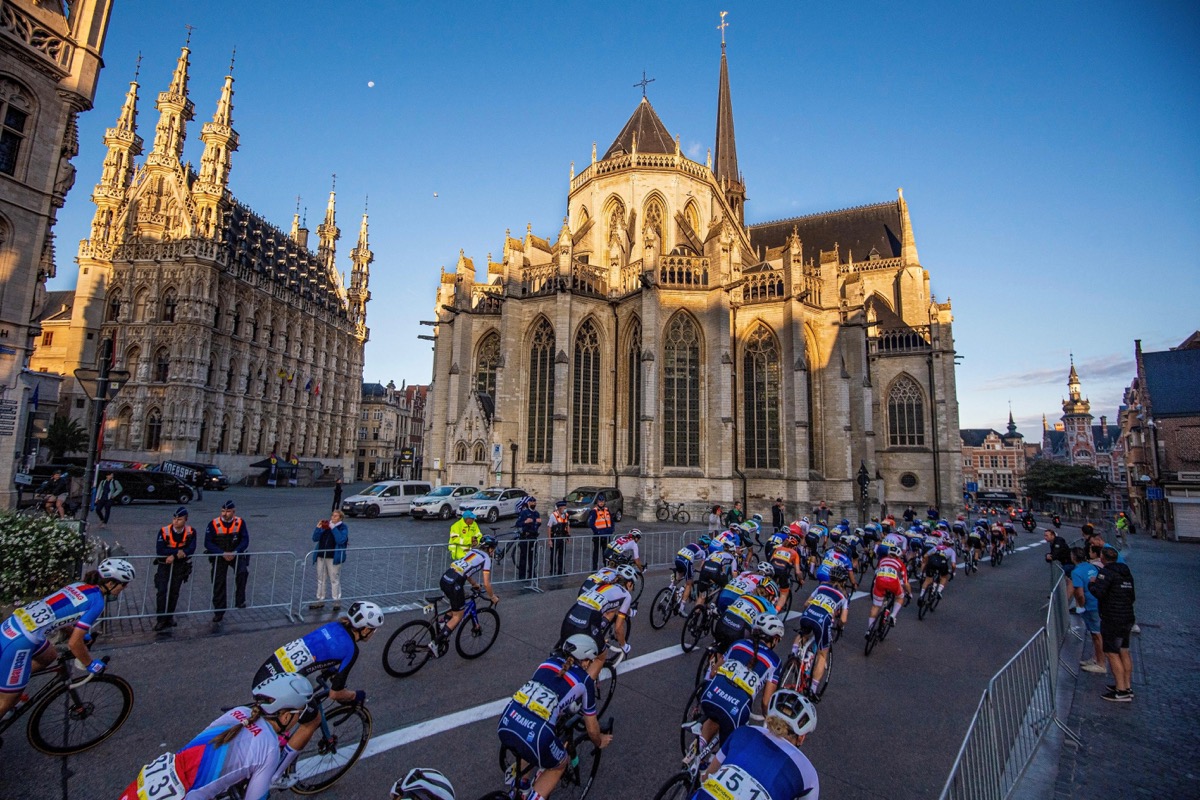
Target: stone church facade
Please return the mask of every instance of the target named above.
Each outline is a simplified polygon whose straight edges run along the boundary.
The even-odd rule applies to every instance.
[[[235,200],[228,179],[239,138],[232,126],[233,77],[224,78],[212,120],[200,127],[204,150],[198,172],[182,160],[187,125],[195,114],[188,88],[189,48],[182,49],[168,88],[157,96],[158,119],[152,145],[141,166],[134,163],[144,146],[137,129],[139,83],[132,81],[115,126],[106,131],[107,158],[92,197],[96,207],[90,237],[79,244],[79,280],[66,332],[68,357],[56,369],[69,376],[76,367],[96,367],[102,339],[114,341],[113,367],[129,370],[131,378],[107,410],[103,454],[107,458],[154,462],[169,458],[217,463],[235,476],[248,473],[250,464],[274,452],[350,471],[353,461],[363,361],[371,254],[365,213],[351,257],[351,279],[347,289],[336,263],[337,227],[334,191],[330,193],[315,252],[309,248],[309,233],[297,215],[287,233]],[[64,403],[78,416],[91,404]]]
[[[442,273],[435,306],[437,320],[425,476],[444,483],[476,479],[481,453],[492,483],[516,484],[544,498],[560,497],[578,485],[617,485],[628,498],[626,511],[643,512],[661,498],[699,506],[745,498],[751,511],[763,511],[779,496],[796,515],[823,499],[849,514],[858,502],[857,473],[866,467],[871,509],[928,503],[958,505],[962,482],[951,307],[931,297],[928,274],[921,266],[905,199],[755,225],[745,220],[746,186],[738,169],[727,59],[722,46],[715,148],[704,165],[686,158],[645,96],[610,147],[570,180],[567,217],[554,237],[506,235],[500,261],[488,260],[482,281],[472,260],[461,253],[456,270]]]

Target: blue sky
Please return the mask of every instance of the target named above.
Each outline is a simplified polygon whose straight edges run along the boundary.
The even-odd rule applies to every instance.
[[[489,252],[500,254],[505,228],[555,238],[564,212],[570,163],[588,164],[593,140],[603,153],[641,98],[633,83],[647,70],[650,102],[690,155],[701,161],[713,140],[720,47],[718,12],[725,9],[739,160],[748,188],[747,218],[756,222],[888,200],[903,186],[934,293],[954,304],[961,423],[965,427],[1003,427],[1009,402],[1026,437],[1037,437],[1042,413],[1058,417],[1072,351],[1094,414],[1113,414],[1133,371],[1133,339],[1149,350],[1173,347],[1200,326],[1195,304],[1200,292],[1200,14],[1195,3],[825,3],[803,2],[639,3],[624,8],[557,2],[442,4],[123,0],[115,5],[95,110],[80,117],[79,181],[58,219],[59,273],[51,288],[74,286],[73,243],[86,236],[92,211],[88,196],[101,171],[103,130],[115,120],[139,51],[143,53],[139,129],[149,147],[157,117],[152,100],[167,84],[188,24],[193,25],[191,95],[197,106],[186,157],[199,163],[199,126],[211,118],[233,46],[237,47],[234,124],[242,139],[230,180],[236,197],[286,230],[300,194],[314,231],[336,171],[342,268],[346,270],[365,196],[370,195],[373,296],[364,380],[428,382],[432,358],[417,320],[431,317],[440,265],[452,269],[461,248],[481,266]]]

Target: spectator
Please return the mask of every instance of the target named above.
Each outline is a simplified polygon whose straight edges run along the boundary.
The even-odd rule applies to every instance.
[[[42,488],[46,494],[53,498],[55,510],[59,518],[65,518],[66,514],[64,505],[69,493],[70,478],[60,470],[55,470],[49,480],[44,483]]]
[[[448,544],[448,549],[451,560],[455,561],[463,557],[476,543],[480,537],[480,530],[476,521],[476,514],[468,508],[467,510],[462,511],[461,518],[451,525]]]
[[[732,507],[725,516],[724,523],[726,528],[732,528],[733,525],[741,523],[745,521],[745,515],[741,501],[735,501]]]
[[[317,584],[316,599],[308,608],[319,609],[324,608],[326,580],[328,578],[333,606],[333,611],[341,611],[341,596],[340,569],[345,560],[348,543],[348,527],[344,522],[342,512],[336,509],[331,512],[329,520],[320,520],[313,532],[312,539],[317,545],[313,553],[313,561],[316,567]]]
[[[343,481],[340,477],[335,480],[333,497],[332,510],[336,511],[340,511],[343,492]]]
[[[783,498],[777,498],[772,509],[772,526],[774,531],[779,531],[786,527],[787,523]]]
[[[927,517],[930,521],[935,522],[939,519],[939,510],[935,506],[931,504],[927,509]]]
[[[1071,548],[1072,561],[1074,565],[1070,577],[1073,587],[1074,613],[1081,615],[1088,634],[1091,636],[1095,657],[1081,661],[1080,667],[1085,671],[1100,674],[1107,674],[1100,630],[1100,620],[1097,600],[1089,588],[1089,582],[1099,571],[1094,565],[1088,562],[1086,550],[1081,547]]]
[[[906,526],[911,525],[915,517],[915,512],[912,506],[908,505],[902,515],[905,522]]]
[[[1044,532],[1044,540],[1050,545],[1050,550],[1045,557],[1046,562],[1058,562],[1066,575],[1070,576],[1073,566],[1069,544],[1064,538],[1059,536],[1054,530],[1047,528]]]
[[[1134,696],[1131,688],[1132,662],[1129,647],[1135,616],[1134,608],[1136,595],[1133,577],[1127,565],[1117,562],[1117,550],[1110,546],[1104,546],[1101,555],[1103,566],[1091,581],[1090,587],[1098,602],[1103,649],[1114,677],[1114,684],[1107,687],[1108,691],[1102,695],[1103,699],[1115,702],[1131,702]]]
[[[819,523],[827,527],[832,512],[828,507],[826,501],[822,500],[814,511],[814,515]]]
[[[156,592],[156,612],[158,616],[154,631],[167,634],[176,624],[173,618],[182,584],[189,580],[193,566],[191,559],[196,550],[197,536],[194,528],[187,524],[189,513],[185,506],[180,506],[175,512],[170,524],[161,528],[156,539],[156,571],[154,581]]]
[[[592,532],[592,571],[598,570],[600,562],[601,555],[614,531],[614,527],[611,512],[606,506],[606,502],[603,496],[598,496],[589,514],[588,525]]]
[[[539,535],[542,518],[536,507],[537,503],[536,498],[529,497],[524,506],[518,513],[516,523],[519,530],[518,563],[518,580],[526,580],[535,576],[536,570],[536,547],[535,543]]]
[[[96,493],[95,506],[96,513],[100,519],[102,528],[107,528],[113,504],[120,496],[123,491],[123,485],[115,479],[114,473],[110,471],[98,485]]]
[[[714,535],[722,531],[723,527],[722,522],[722,506],[718,504],[713,506],[708,518],[708,525],[707,530],[710,535]]]
[[[219,516],[208,523],[205,535],[205,551],[210,557],[210,570],[213,586],[214,632],[221,625],[227,606],[227,574],[231,568],[235,573],[235,604],[237,608],[246,608],[246,587],[248,579],[250,557],[247,553],[250,540],[247,523],[235,514],[236,506],[234,500],[227,500],[222,506]]]
[[[561,500],[556,503],[555,510],[552,514],[550,522],[550,537],[549,544],[551,555],[552,574],[561,576],[564,572],[564,559],[567,541],[570,535],[570,517],[566,509],[568,504],[565,500]]]

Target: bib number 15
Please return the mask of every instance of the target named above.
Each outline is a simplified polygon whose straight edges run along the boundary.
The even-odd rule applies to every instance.
[[[771,800],[771,796],[763,786],[753,777],[743,769],[735,765],[724,765],[703,783],[703,789],[718,800]]]

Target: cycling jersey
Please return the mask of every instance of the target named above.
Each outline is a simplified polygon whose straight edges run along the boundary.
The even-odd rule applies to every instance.
[[[511,749],[523,760],[537,764],[539,768],[546,769],[557,766],[566,756],[565,746],[555,733],[556,723],[564,711],[569,714],[579,711],[585,716],[596,716],[596,688],[593,680],[578,663],[566,670],[564,658],[552,656],[538,666],[532,678],[515,693],[502,713],[497,731],[501,744]]]
[[[832,625],[846,607],[849,601],[844,593],[832,585],[823,584],[813,591],[804,605],[800,618],[800,632],[812,632],[816,637],[816,649],[821,650],[827,649],[832,644]]]
[[[727,544],[735,548],[742,547],[740,535],[732,530],[726,530],[719,534],[713,541],[719,541],[723,548]]]
[[[743,639],[734,643],[725,654],[724,661],[702,695],[701,708],[705,716],[719,723],[722,740],[727,740],[734,730],[748,722],[753,701],[765,685],[775,685],[779,662],[775,653],[767,646],[748,639]]]
[[[954,556],[953,550],[943,546],[939,546],[929,552],[924,569],[924,574],[929,577],[938,576],[945,576],[949,574],[950,570],[950,566],[953,562]]]
[[[817,568],[816,575],[817,579],[821,581],[828,581],[833,569],[840,566],[849,572],[853,568],[852,560],[846,555],[834,549],[830,549],[825,554],[820,564]]]
[[[33,662],[49,645],[48,637],[55,631],[70,625],[87,632],[105,608],[104,592],[93,584],[73,583],[44,598],[15,609],[12,615],[0,623],[0,692],[9,693],[22,691],[28,684]]]
[[[638,541],[630,535],[620,535],[614,539],[608,544],[606,558],[610,559],[621,560],[636,561],[640,558]]]
[[[329,687],[334,690],[344,689],[350,672],[358,656],[359,648],[353,637],[339,620],[326,624],[309,633],[278,648],[259,669],[254,678],[253,687],[278,674],[291,673],[307,676],[315,673],[334,674]]]
[[[759,572],[743,572],[734,579],[725,584],[718,597],[716,603],[718,614],[722,614],[732,601],[744,595],[754,593],[764,578]]]
[[[693,577],[695,564],[698,560],[702,560],[704,556],[704,549],[698,544],[692,543],[684,546],[676,555],[674,564],[675,572],[683,576],[684,579],[690,581]]]
[[[898,598],[904,594],[908,581],[907,569],[902,560],[889,556],[882,559],[877,566],[872,591],[873,598],[882,600],[889,591]]]
[[[719,648],[726,649],[738,639],[749,636],[754,620],[761,614],[775,611],[765,599],[753,594],[746,594],[737,598],[724,610],[714,627],[714,638]]]
[[[801,560],[798,550],[786,545],[779,545],[772,552],[770,561],[775,568],[775,578],[781,589],[786,591],[789,586],[791,577],[800,566]]]
[[[248,800],[265,800],[268,796],[272,778],[280,762],[279,737],[265,720],[260,719],[248,725],[243,724],[250,718],[251,710],[245,707],[235,707],[217,719],[178,753],[166,753],[141,769],[136,780],[126,788],[119,800],[210,800],[223,795],[229,788],[248,781],[244,796]],[[212,745],[212,740],[234,725],[242,729],[230,742],[221,746]]]
[[[700,582],[706,586],[712,583],[722,587],[731,577],[736,564],[736,558],[730,553],[720,551],[710,555],[701,566],[700,575]]]
[[[628,615],[632,602],[632,597],[625,588],[616,584],[605,584],[583,591],[566,616],[560,630],[560,643],[576,633],[583,633],[592,637],[599,650],[604,649],[607,633],[617,615]]]
[[[960,521],[956,521],[951,527],[952,531],[957,535],[962,536],[966,535],[967,531],[967,527],[964,523]]]
[[[883,540],[885,544],[897,546],[902,551],[906,550],[907,548],[908,541],[906,537],[898,533],[893,532],[886,535]]]
[[[446,574],[457,582],[463,582],[481,572],[487,572],[491,570],[491,558],[485,551],[478,549],[471,549],[463,557],[456,560],[452,563]]]
[[[610,567],[604,567],[599,570],[587,578],[581,587],[580,591],[581,593],[599,586],[616,582],[619,576],[615,569]]]
[[[738,728],[724,741],[714,761],[721,766],[705,780],[693,796],[693,800],[819,800],[819,782],[816,770],[804,754],[789,741],[757,726],[744,726]]]

